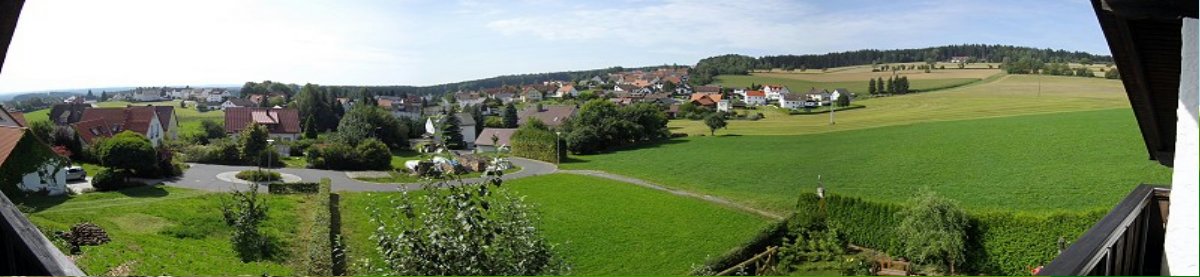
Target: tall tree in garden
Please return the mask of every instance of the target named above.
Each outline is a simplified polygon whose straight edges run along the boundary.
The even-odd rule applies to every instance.
[[[897,93],[894,80],[894,77],[889,77],[886,84],[887,90],[890,93]]]
[[[318,135],[318,131],[316,126],[316,122],[311,116],[305,118],[303,125],[304,133],[304,137],[310,139],[315,139]]]
[[[710,135],[715,136],[715,130],[725,128],[727,124],[725,120],[722,112],[718,112],[711,114],[705,118],[705,124],[710,130]]]
[[[873,78],[871,79],[870,79],[868,88],[869,92],[870,95],[874,95],[877,93],[876,82],[874,78]]]
[[[513,103],[508,103],[503,110],[502,117],[505,128],[516,128],[519,120],[515,106]]]
[[[473,105],[468,107],[469,113],[474,121],[477,123],[473,125],[475,129],[475,134],[481,133],[484,127],[484,116],[482,112],[483,107],[479,105]]]
[[[457,116],[458,110],[457,105],[450,105],[449,113],[445,114],[439,129],[443,143],[447,148],[457,150],[465,147],[460,127],[461,123]]]
[[[265,126],[259,125],[256,123],[252,123],[243,130],[240,136],[240,147],[242,159],[245,161],[253,161],[257,162],[260,157],[268,147],[267,141],[269,134]]]
[[[107,167],[127,171],[131,171],[137,174],[149,173],[148,171],[154,170],[157,159],[157,153],[152,146],[148,139],[141,135],[130,131],[124,131],[112,137],[104,140],[96,147],[101,164]]]

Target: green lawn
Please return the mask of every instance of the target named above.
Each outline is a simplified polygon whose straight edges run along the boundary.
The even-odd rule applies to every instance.
[[[527,197],[526,201],[536,204],[542,216],[542,230],[551,242],[558,244],[558,253],[567,259],[575,275],[651,275],[660,274],[681,275],[689,273],[693,265],[701,265],[708,257],[716,257],[751,239],[755,233],[770,223],[765,219],[698,200],[600,178],[565,174],[552,174],[509,181],[504,185]],[[370,223],[366,208],[370,205],[383,205],[398,193],[344,193],[342,203],[344,233],[347,237],[352,261],[370,257],[378,257],[368,237],[375,227]]]
[[[1128,100],[1120,81],[1090,78],[1015,75],[1006,75],[993,81],[940,91],[897,96],[862,99],[853,103],[866,108],[834,113],[837,124],[830,126],[828,114],[800,115],[788,116],[764,113],[766,118],[756,121],[730,121],[727,129],[720,130],[717,134],[758,135],[797,135],[890,126],[917,123],[1007,116],[1121,108],[1128,108]],[[696,135],[710,133],[702,121],[684,120],[673,120],[668,124],[672,132]]]
[[[28,216],[44,233],[67,230],[71,225],[82,222],[93,222],[108,232],[111,242],[98,246],[85,246],[75,262],[89,275],[104,275],[110,270],[123,264],[132,268],[131,275],[290,275],[293,271],[288,262],[294,259],[291,253],[298,225],[302,225],[296,214],[305,199],[299,196],[268,196],[270,208],[263,230],[271,236],[280,249],[275,257],[267,261],[244,263],[237,257],[230,244],[229,235],[232,229],[224,224],[219,209],[219,194],[172,187],[154,186],[128,189],[116,192],[102,192],[66,197],[49,197],[22,199],[17,202],[36,210]]]
[[[180,130],[179,135],[196,132],[200,131],[201,122],[205,120],[212,120],[223,124],[224,120],[224,115],[223,111],[218,110],[203,112],[199,112],[194,105],[186,108],[179,108],[179,101],[143,102],[135,103],[120,101],[111,101],[107,102],[99,102],[94,105],[98,107],[124,107],[128,105],[138,105],[171,106],[175,107],[175,111],[180,125]],[[42,121],[49,120],[49,108],[31,112],[26,114],[27,121]]]
[[[796,195],[815,191],[817,175],[822,175],[827,188],[836,193],[885,201],[905,201],[920,187],[928,187],[944,195],[959,200],[967,208],[1036,211],[1061,209],[1078,210],[1111,207],[1139,183],[1169,184],[1170,170],[1148,159],[1131,110],[1124,108],[1105,110],[928,123],[797,136],[723,136],[683,138],[656,145],[601,155],[577,156],[562,167],[573,169],[596,169],[638,177],[674,187],[730,198],[747,204],[784,213],[792,206]]]
[[[376,183],[417,183],[425,181],[424,178],[412,175],[407,173],[394,171],[389,172],[390,177],[384,178],[354,178],[357,180]],[[478,172],[467,172],[467,173],[457,175],[461,178],[471,178],[478,177],[482,174]],[[502,171],[506,174],[512,174],[520,171],[522,167],[514,166],[512,168]]]

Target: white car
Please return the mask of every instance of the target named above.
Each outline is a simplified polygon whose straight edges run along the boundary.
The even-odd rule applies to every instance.
[[[82,180],[86,178],[87,174],[83,168],[79,166],[71,166],[66,169],[66,180]]]

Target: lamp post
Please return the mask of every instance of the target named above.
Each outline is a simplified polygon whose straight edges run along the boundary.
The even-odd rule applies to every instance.
[[[556,151],[556,165],[560,164],[561,162],[561,152],[560,148],[561,140],[561,131],[557,131],[555,132],[556,136],[556,143],[555,147]]]
[[[273,150],[273,145],[274,139],[267,139],[268,147],[268,165],[267,167],[269,172],[272,165],[271,162],[273,156],[272,154],[275,150],[274,148]]]

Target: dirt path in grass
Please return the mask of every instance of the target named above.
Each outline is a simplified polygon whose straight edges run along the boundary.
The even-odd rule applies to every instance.
[[[681,196],[693,198],[713,203],[740,210],[761,216],[777,220],[782,220],[785,216],[747,206],[718,197],[681,190],[671,188],[640,179],[617,174],[594,170],[558,170],[557,172],[562,173],[591,176],[609,179],[632,184],[665,192]]]

